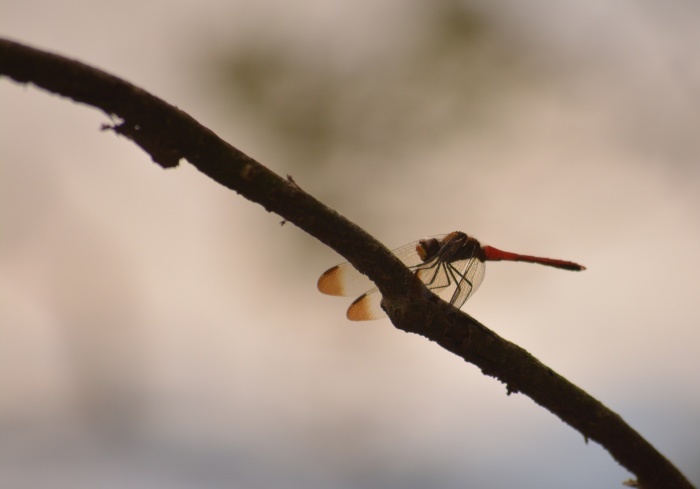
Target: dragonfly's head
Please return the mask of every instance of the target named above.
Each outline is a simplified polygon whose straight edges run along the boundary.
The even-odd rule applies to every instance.
[[[416,246],[416,251],[423,263],[427,262],[436,256],[439,252],[442,246],[439,240],[435,238],[427,238],[419,240]]]

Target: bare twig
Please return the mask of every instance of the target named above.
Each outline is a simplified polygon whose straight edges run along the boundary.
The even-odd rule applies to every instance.
[[[484,374],[495,377],[505,384],[509,393],[522,392],[590,439],[603,445],[618,462],[637,476],[639,488],[692,489],[691,484],[671,463],[615,413],[543,364],[518,346],[505,340],[466,314],[437,299],[383,246],[364,231],[299,188],[291,178],[282,178],[227,143],[185,113],[128,82],[73,60],[0,39],[0,74],[22,83],[32,83],[46,90],[98,108],[122,122],[108,128],[132,140],[146,151],[162,167],[175,167],[183,157],[209,177],[298,226],[342,255],[377,284],[382,293],[386,310],[395,326],[405,331],[422,335],[480,368]]]

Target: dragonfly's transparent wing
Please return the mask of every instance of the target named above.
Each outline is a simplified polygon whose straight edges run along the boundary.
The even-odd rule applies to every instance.
[[[347,262],[333,267],[322,274],[318,280],[317,285],[319,291],[325,294],[337,296],[342,296],[357,295],[367,290],[373,286],[372,282],[364,275],[355,269],[351,264]]]
[[[367,291],[375,286],[371,280],[354,268],[350,263],[347,262],[331,268],[322,274],[317,283],[318,290],[324,294],[340,296],[348,296],[357,295]],[[423,263],[416,248],[420,242],[414,242],[396,249],[392,251],[407,267],[411,268]],[[441,235],[434,238],[441,239],[446,235]]]
[[[485,269],[485,264],[476,258],[472,258],[448,263],[436,259],[419,266],[413,268],[416,275],[425,283],[426,287],[442,299],[458,308],[475,292],[483,281]],[[359,297],[352,303],[347,312],[348,319],[358,321],[384,318],[386,314],[381,307],[381,294],[377,288],[373,288]]]
[[[381,307],[381,294],[369,279],[353,267],[350,263],[346,262],[331,268],[322,274],[318,281],[317,286],[319,291],[326,294],[340,296],[351,296],[363,293],[352,303],[347,312],[348,319],[358,321],[384,318],[386,314]],[[427,284],[430,289],[448,301],[458,288],[457,284],[463,280],[463,270],[448,274],[444,265],[436,259],[424,263],[419,254],[417,248],[420,242],[414,242],[391,251],[410,269],[415,270],[419,278]],[[440,241],[448,235],[440,235],[432,237]]]
[[[416,241],[391,251],[409,268],[414,268],[420,265],[425,265],[417,250],[418,247],[422,241]],[[448,235],[444,234],[430,237],[425,239],[433,238],[439,241],[443,240]]]
[[[382,296],[377,288],[373,288],[356,299],[349,307],[346,315],[349,320],[359,321],[379,319],[387,316],[381,305]]]

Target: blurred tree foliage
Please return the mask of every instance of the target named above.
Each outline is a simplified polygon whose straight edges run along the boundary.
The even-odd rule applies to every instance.
[[[439,145],[443,137],[454,137],[455,131],[476,130],[489,124],[489,119],[494,117],[493,102],[501,100],[503,94],[532,81],[534,72],[527,61],[529,53],[512,33],[506,33],[489,13],[457,0],[443,0],[419,5],[406,1],[406,7],[421,10],[405,26],[411,33],[392,40],[392,49],[377,49],[378,55],[354,57],[348,67],[348,58],[321,50],[304,52],[289,43],[272,41],[263,37],[252,38],[247,42],[230,45],[210,58],[217,74],[219,97],[230,102],[232,112],[248,111],[246,119],[257,123],[294,164],[311,171],[317,171],[335,155],[353,155],[353,164],[375,164],[381,156],[382,164],[400,160],[399,155],[421,144]],[[376,38],[380,40],[397,34],[388,29]]]

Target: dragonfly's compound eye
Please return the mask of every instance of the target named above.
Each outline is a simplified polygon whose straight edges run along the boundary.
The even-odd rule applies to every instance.
[[[441,247],[440,242],[435,238],[427,238],[419,241],[418,245],[416,247],[416,251],[421,259],[424,263],[428,261],[437,255]]]

